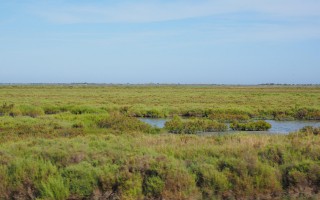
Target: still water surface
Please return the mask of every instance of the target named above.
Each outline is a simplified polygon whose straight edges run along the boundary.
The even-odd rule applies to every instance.
[[[288,133],[296,131],[304,127],[305,126],[309,126],[320,127],[320,121],[282,121],[268,120],[264,120],[267,122],[271,124],[272,126],[272,128],[268,131],[266,132],[273,133],[288,134]],[[149,124],[153,126],[155,126],[159,128],[163,128],[166,121],[170,120],[171,119],[166,119],[146,118],[140,118],[140,120]]]

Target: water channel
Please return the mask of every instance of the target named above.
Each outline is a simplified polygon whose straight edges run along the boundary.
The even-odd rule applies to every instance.
[[[271,124],[273,126],[272,127],[268,132],[271,134],[288,134],[288,133],[297,131],[302,128],[306,126],[309,126],[320,127],[320,121],[282,121],[268,120],[264,120],[267,122]],[[159,128],[163,128],[165,124],[166,120],[167,121],[171,119],[168,119],[148,118],[139,118],[140,120],[153,126],[155,126]]]

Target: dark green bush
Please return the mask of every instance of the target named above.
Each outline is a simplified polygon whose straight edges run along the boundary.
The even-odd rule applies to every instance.
[[[154,198],[158,198],[161,197],[161,194],[164,188],[165,184],[161,177],[154,175],[150,176],[145,177],[143,185],[143,193],[147,196]]]
[[[70,194],[75,197],[78,198],[88,198],[93,192],[96,187],[98,187],[98,181],[96,169],[90,164],[86,162],[82,162],[80,163],[75,165],[71,165],[65,168],[63,171],[62,175],[68,184],[69,186]]]
[[[270,129],[271,128],[271,124],[267,122],[260,120],[259,121],[255,121],[244,123],[235,122],[231,123],[230,127],[232,130],[243,131],[266,131]]]

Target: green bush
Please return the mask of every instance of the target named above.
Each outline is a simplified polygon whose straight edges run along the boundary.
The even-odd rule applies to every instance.
[[[119,170],[119,166],[115,164],[107,164],[100,168],[100,170],[98,174],[98,179],[99,185],[102,191],[105,192],[114,193],[118,184],[118,178]]]
[[[14,104],[10,103],[12,104],[7,104],[6,102],[4,103],[0,106],[0,116],[3,115],[7,114],[14,108]]]
[[[232,130],[243,131],[266,131],[270,129],[271,128],[271,124],[267,122],[260,120],[258,121],[256,121],[244,123],[235,122],[231,123],[230,127]]]
[[[297,119],[304,120],[320,120],[320,110],[314,109],[301,108],[297,110],[296,111],[295,116]]]
[[[305,135],[320,135],[320,127],[305,126],[304,128],[303,126],[303,128],[299,130],[299,132]]]
[[[210,119],[215,120],[221,121],[224,122],[231,122],[235,120],[238,121],[246,121],[250,119],[249,115],[248,114],[244,114],[224,113],[226,112],[222,113],[218,112],[219,113],[213,113],[208,116]]]
[[[98,127],[103,128],[107,128],[115,130],[132,132],[133,131],[141,131],[147,133],[157,133],[161,130],[150,125],[139,120],[139,119],[131,117],[128,117],[122,114],[118,113],[112,113],[108,116],[98,120],[97,123]]]
[[[40,197],[44,199],[49,199],[62,200],[66,199],[69,195],[69,189],[66,185],[63,178],[60,175],[56,176],[49,176],[47,180],[46,181],[42,181],[39,188],[40,192]]]
[[[227,126],[225,124],[210,120],[206,119],[193,119],[182,121],[181,117],[176,116],[171,120],[166,122],[165,124],[165,128],[171,133],[176,133],[180,134],[181,133],[190,134],[194,134],[198,132],[210,132],[225,131],[227,130]]]
[[[9,192],[10,192],[8,187],[9,183],[9,175],[8,177],[7,167],[5,166],[0,165],[0,181],[1,179],[0,184],[0,199],[9,199]]]
[[[305,160],[303,161],[298,163],[288,164],[284,166],[283,165],[282,183],[285,189],[286,188],[296,188],[300,187],[304,188],[309,186],[310,187],[314,186],[319,187],[318,183],[319,183],[320,178],[320,174],[319,163],[315,163],[312,161]]]
[[[11,196],[18,194],[25,199],[32,197],[33,198],[37,196],[43,198],[66,199],[68,196],[68,189],[62,179],[58,170],[56,166],[51,163],[47,161],[37,159],[29,158],[22,159],[18,159],[11,163],[8,167],[7,174],[8,172],[8,188]]]
[[[84,128],[85,126],[83,122],[81,121],[77,122],[73,124],[72,123],[72,128]]]
[[[0,116],[7,115],[14,117],[22,115],[22,114],[19,108],[17,108],[12,102],[11,104],[3,103],[0,107]]]
[[[102,112],[102,111],[96,108],[85,106],[76,106],[72,108],[71,107],[70,111],[72,114],[81,115],[79,114],[92,113],[97,113]]]
[[[142,189],[143,179],[140,173],[124,173],[126,174],[122,175],[122,179],[120,183],[119,184],[119,193],[120,193],[122,198],[125,199],[142,199],[143,197],[143,191]]]
[[[63,171],[62,174],[63,178],[65,179],[69,186],[70,194],[71,195],[78,198],[87,198],[91,196],[95,188],[97,188],[98,182],[97,173],[95,168],[90,164],[86,162],[81,162],[81,163],[74,165],[67,166]]]
[[[221,197],[223,193],[230,189],[230,184],[227,178],[224,173],[218,171],[214,165],[204,164],[206,163],[202,163],[193,167],[192,166],[193,172],[194,173],[195,173],[197,178],[196,179],[197,185],[200,189],[202,193],[203,199],[211,199],[217,196],[219,197],[220,196]]]
[[[165,114],[159,110],[155,109],[150,109],[152,110],[147,110],[143,117],[154,118],[160,118],[165,117]]]
[[[267,147],[263,150],[258,153],[258,154],[260,158],[263,162],[267,162],[271,164],[272,165],[280,165],[284,164],[284,150],[280,146],[276,146],[272,145]]]
[[[184,123],[182,121],[180,117],[176,116],[174,116],[172,120],[168,121],[165,124],[165,128],[169,131],[167,132],[179,134],[183,132],[184,127]]]
[[[61,110],[58,106],[46,105],[48,106],[44,106],[43,109],[45,114],[56,114],[61,112]]]
[[[182,111],[181,115],[185,117],[205,117],[206,115],[204,110],[200,109],[190,109]]]
[[[23,105],[25,106],[20,106],[20,110],[22,114],[22,115],[26,116],[35,117],[40,116],[45,114],[43,109],[40,107],[33,106],[27,105]]]
[[[161,177],[154,175],[150,176],[148,176],[144,179],[143,188],[143,192],[145,196],[148,196],[153,198],[157,198],[161,197],[161,194],[164,189],[165,183],[161,178]]]

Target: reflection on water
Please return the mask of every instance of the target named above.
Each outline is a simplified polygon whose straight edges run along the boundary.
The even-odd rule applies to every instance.
[[[268,131],[267,132],[271,133],[275,133],[288,134],[288,133],[296,131],[304,127],[305,126],[309,126],[320,127],[320,121],[282,121],[268,120],[264,120],[266,121],[272,125],[272,128]],[[167,119],[147,118],[140,118],[140,120],[149,124],[153,126],[155,126],[159,128],[163,128],[166,121],[170,120],[168,119]]]

